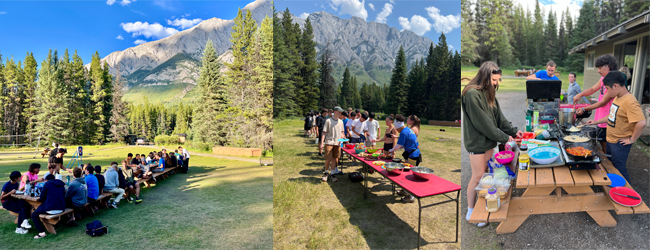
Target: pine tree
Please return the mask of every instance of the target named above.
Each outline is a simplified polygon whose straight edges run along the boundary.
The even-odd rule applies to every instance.
[[[25,133],[30,133],[34,132],[35,122],[34,117],[36,113],[35,104],[35,92],[38,80],[38,76],[37,63],[32,52],[26,54],[24,66],[24,82],[22,91],[25,98],[23,105],[23,116],[25,120],[25,124],[26,128]],[[34,139],[37,135],[33,135]]]
[[[296,91],[294,86],[290,79],[295,69],[292,60],[290,60],[290,53],[285,43],[281,20],[275,14],[275,7],[273,7],[273,99],[273,117],[277,119],[281,119],[292,115],[296,115],[296,104],[294,100],[296,95]]]
[[[112,101],[113,105],[112,112],[109,122],[110,122],[110,138],[112,142],[119,142],[124,140],[125,136],[129,134],[128,125],[128,121],[126,115],[128,112],[128,107],[126,103],[122,99],[124,92],[125,83],[122,78],[119,68],[116,70],[115,79],[113,82],[113,90]]]
[[[104,75],[104,71],[101,64],[99,53],[96,52],[91,58],[90,73],[89,71],[91,88],[91,113],[92,111],[91,119],[92,125],[88,129],[88,134],[91,138],[91,143],[96,144],[101,144],[104,140],[104,128],[108,118],[104,114],[104,109],[106,93],[105,94],[104,83],[105,79]]]
[[[407,73],[406,58],[403,46],[400,46],[395,62],[395,67],[393,70],[390,83],[390,87],[388,98],[387,98],[385,111],[388,113],[400,114],[406,111],[408,103],[407,102],[409,87],[406,81],[407,77]]]
[[[211,40],[208,40],[204,50],[198,84],[201,92],[201,97],[194,111],[196,118],[192,124],[192,134],[193,138],[201,142],[208,143],[211,145],[226,145],[228,141],[226,136],[227,132],[225,125],[226,121],[223,116],[228,106],[227,99],[227,86],[220,72],[221,64],[218,60],[216,51]]]
[[[334,60],[328,42],[323,53],[321,55],[319,71],[319,81],[318,83],[320,87],[320,97],[318,105],[320,107],[333,107],[337,105],[337,103],[343,107],[346,107],[346,104],[341,102],[337,102],[338,92],[338,88],[335,80],[332,75],[333,69],[332,65]]]
[[[487,28],[486,32],[488,37],[485,43],[491,55],[492,60],[497,62],[497,64],[504,66],[508,66],[512,64],[512,49],[510,43],[510,41],[506,27],[507,13],[506,9],[510,8],[504,0],[491,0],[491,5],[490,9],[491,11],[490,16],[487,20]]]
[[[531,36],[533,47],[534,52],[533,56],[534,64],[533,66],[541,65],[545,65],[546,61],[545,62],[544,50],[543,41],[544,43],[543,34],[544,26],[542,14],[539,4],[539,0],[536,0],[536,3],[534,15],[534,21],[533,26],[531,32]]]
[[[318,103],[320,90],[317,84],[317,78],[316,73],[319,65],[316,60],[317,54],[315,49],[317,44],[313,40],[313,30],[310,19],[308,17],[305,22],[300,43],[300,53],[302,58],[301,77],[306,90],[305,95],[304,107],[303,112],[305,113],[309,110],[318,108]]]
[[[596,16],[595,9],[593,1],[584,1],[581,10],[574,29],[572,40],[570,48],[572,48],[578,45],[587,40],[592,38],[597,35],[595,30]],[[581,71],[584,66],[584,55],[574,53],[567,58],[568,62],[566,65],[570,71]]]
[[[361,97],[359,91],[358,84],[356,76],[354,76],[352,82],[353,91],[354,95],[353,98],[354,102],[354,106],[359,109],[363,109],[361,101]]]
[[[65,96],[64,89],[57,78],[58,62],[53,55],[51,48],[46,58],[41,64],[39,71],[39,79],[35,94],[36,105],[38,112],[36,116],[36,124],[35,131],[41,135],[41,141],[44,141],[46,145],[52,142],[61,142],[70,136],[67,134],[68,130],[69,122],[63,114],[67,113],[66,100],[61,96]]]
[[[559,44],[557,34],[557,27],[556,18],[554,13],[551,9],[548,14],[547,23],[545,30],[545,57],[547,61],[550,60],[559,61],[558,52],[559,54]]]
[[[90,105],[90,98],[88,85],[87,70],[86,70],[82,59],[75,50],[72,61],[72,73],[71,83],[68,87],[69,91],[69,100],[68,100],[70,112],[72,113],[72,120],[70,121],[70,125],[72,134],[71,135],[74,143],[83,144],[89,144],[90,142],[89,137],[91,136],[88,124],[92,123],[91,119],[91,114],[89,111]]]
[[[632,18],[650,9],[650,1],[630,0],[624,0],[623,7],[621,22]]]
[[[21,134],[22,106],[23,102],[22,93],[22,78],[20,62],[16,63],[12,57],[7,59],[4,69],[4,77],[5,85],[3,89],[1,89],[4,94],[2,96],[2,107],[4,115],[2,123],[6,134],[9,135],[17,135]],[[10,139],[11,143],[19,143],[15,137]]]
[[[4,76],[4,70],[5,66],[2,59],[2,55],[0,52],[0,107],[5,107],[4,106],[4,94],[5,96],[4,90],[6,87],[6,82]],[[0,134],[5,134],[5,131],[3,123],[5,114],[4,113],[4,109],[0,108]]]

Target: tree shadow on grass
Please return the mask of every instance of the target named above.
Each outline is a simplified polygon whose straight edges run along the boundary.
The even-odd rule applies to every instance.
[[[402,203],[397,195],[392,195],[392,186],[390,181],[377,173],[368,175],[368,183],[369,187],[367,199],[363,199],[364,189],[363,182],[354,183],[349,180],[348,173],[355,171],[363,172],[361,164],[350,167],[348,163],[343,165],[349,169],[344,175],[337,175],[338,182],[327,181],[327,183],[337,197],[341,204],[347,211],[350,217],[349,222],[360,229],[370,249],[394,249],[417,248],[417,224],[411,226],[392,211],[388,204]],[[305,182],[313,184],[322,184],[321,178],[323,162],[313,162],[305,165],[319,167],[301,170],[300,174],[305,176],[290,179],[287,181]],[[431,243],[421,237],[420,241],[421,247]],[[415,205],[411,211],[417,217],[418,209]],[[387,191],[391,194],[386,195]]]

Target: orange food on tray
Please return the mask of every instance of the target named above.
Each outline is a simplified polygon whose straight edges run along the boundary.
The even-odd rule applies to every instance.
[[[573,148],[568,148],[566,151],[571,154],[577,156],[590,156],[591,154],[591,150],[586,149],[583,147],[571,147]]]

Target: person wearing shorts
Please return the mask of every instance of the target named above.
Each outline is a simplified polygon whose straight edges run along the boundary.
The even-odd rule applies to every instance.
[[[325,149],[325,158],[326,158],[322,180],[324,183],[329,179],[335,182],[339,181],[333,176],[333,173],[337,167],[338,161],[339,156],[340,158],[340,143],[338,140],[344,137],[344,131],[343,122],[339,118],[343,109],[338,106],[336,106],[333,111],[333,115],[328,119],[326,121],[323,128],[323,142]]]

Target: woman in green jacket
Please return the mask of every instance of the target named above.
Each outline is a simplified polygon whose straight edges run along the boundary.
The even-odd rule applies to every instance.
[[[462,91],[462,104],[463,116],[462,120],[463,140],[465,147],[469,154],[472,176],[467,188],[468,211],[466,217],[468,221],[475,205],[476,193],[476,188],[482,175],[487,172],[487,163],[492,156],[494,148],[497,146],[497,142],[505,143],[513,140],[513,136],[522,136],[523,132],[519,131],[512,127],[501,111],[499,104],[495,97],[501,78],[502,73],[495,62],[487,61],[480,68],[477,74]],[[476,225],[480,227],[487,225],[486,223],[480,223]]]

